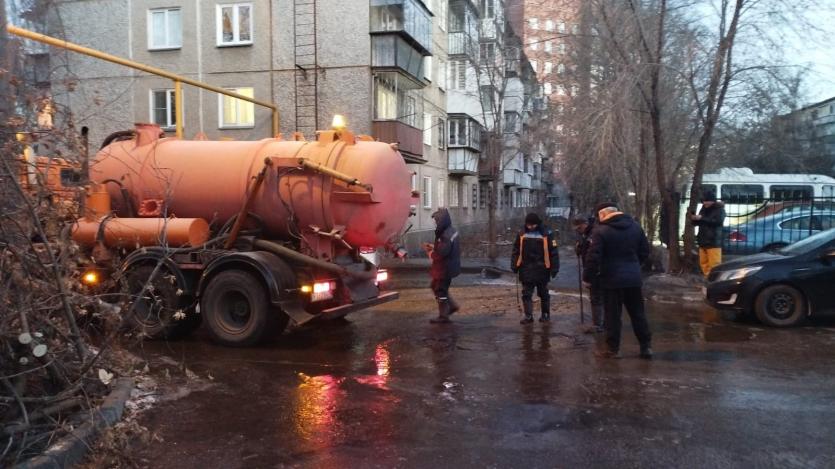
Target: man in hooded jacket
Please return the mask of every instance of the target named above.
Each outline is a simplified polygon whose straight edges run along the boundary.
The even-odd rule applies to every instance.
[[[552,231],[543,225],[539,216],[533,212],[526,216],[524,229],[518,234],[513,246],[511,261],[511,269],[519,274],[519,279],[523,286],[522,297],[524,312],[524,317],[519,323],[524,324],[533,323],[533,308],[532,297],[535,288],[541,301],[541,311],[540,322],[548,322],[550,318],[550,297],[548,287],[549,279],[556,277],[559,267],[558,243]]]
[[[459,310],[459,306],[449,294],[449,289],[452,279],[460,274],[460,246],[458,238],[458,232],[453,228],[450,215],[446,208],[439,208],[432,216],[436,224],[434,244],[425,243],[424,248],[432,261],[430,272],[431,278],[431,287],[438,304],[438,317],[429,321],[433,323],[451,323],[449,316]]]
[[[722,237],[724,221],[726,217],[723,203],[717,200],[714,192],[706,191],[702,197],[702,207],[697,215],[691,213],[689,217],[694,226],[698,226],[697,242],[699,249],[700,267],[705,278],[707,278],[712,270],[722,262]]]
[[[650,252],[648,241],[642,228],[630,217],[622,213],[612,204],[600,204],[597,211],[599,223],[593,230],[585,264],[584,281],[590,283],[598,280],[603,291],[605,318],[604,322],[607,349],[597,355],[606,358],[620,358],[621,318],[623,306],[627,310],[636,336],[640,345],[640,357],[648,359],[652,358],[651,341],[651,334],[645,313],[642,286],[641,266],[649,256]]]

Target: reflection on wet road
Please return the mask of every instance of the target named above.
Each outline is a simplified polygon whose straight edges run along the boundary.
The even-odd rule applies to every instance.
[[[184,342],[145,344],[146,357],[171,356],[201,376],[212,375],[215,385],[179,400],[163,403],[145,412],[140,420],[165,442],[135,448],[136,459],[151,467],[548,467],[835,467],[835,361],[835,332],[829,324],[789,330],[768,329],[753,323],[733,323],[704,308],[683,309],[669,305],[653,305],[650,314],[657,359],[650,362],[637,359],[637,344],[625,326],[623,360],[603,361],[593,358],[597,336],[580,334],[577,298],[557,296],[551,325],[519,326],[513,288],[497,285],[456,289],[465,308],[448,327],[428,324],[434,304],[427,290],[405,290],[401,301],[350,316],[349,321],[304,328],[272,344],[252,349],[230,349],[213,346],[201,334]]]

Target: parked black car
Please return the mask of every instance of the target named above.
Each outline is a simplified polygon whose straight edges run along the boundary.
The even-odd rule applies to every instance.
[[[776,251],[743,257],[721,264],[710,273],[705,293],[707,302],[718,309],[754,314],[764,324],[783,327],[795,325],[811,315],[835,314],[835,229],[830,229]]]

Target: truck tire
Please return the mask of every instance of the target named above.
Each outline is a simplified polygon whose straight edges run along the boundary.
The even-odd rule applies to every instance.
[[[775,327],[790,327],[798,324],[805,319],[807,310],[805,298],[802,293],[793,287],[781,284],[770,286],[761,291],[757,296],[754,307],[755,313],[758,319],[764,324]]]
[[[194,311],[190,297],[182,295],[176,282],[171,280],[173,275],[167,267],[160,267],[149,288],[145,288],[154,270],[154,265],[145,264],[133,267],[126,273],[123,283],[123,288],[129,296],[129,305],[126,310],[131,313],[127,320],[131,327],[149,339],[176,339],[189,334],[199,327],[201,317]]]
[[[241,270],[227,270],[217,274],[206,286],[201,302],[201,310],[213,339],[222,345],[240,347],[256,345],[285,327],[287,323],[287,317],[281,312],[272,310],[267,292],[260,279],[248,272]]]

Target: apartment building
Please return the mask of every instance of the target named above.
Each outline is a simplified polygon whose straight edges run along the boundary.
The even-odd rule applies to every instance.
[[[827,159],[830,165],[830,172],[835,175],[835,97],[811,104],[791,113],[781,116],[777,120],[793,139],[801,143],[802,147],[809,152],[818,152]]]
[[[422,241],[431,240],[434,226],[430,215],[440,206],[450,207],[457,224],[479,226],[487,221],[487,178],[479,172],[483,130],[494,116],[481,106],[484,95],[472,57],[499,45],[504,35],[505,7],[499,0],[309,0],[71,0],[53,4],[47,32],[73,42],[147,64],[261,100],[276,103],[281,114],[280,131],[286,136],[297,130],[312,139],[316,129],[329,128],[334,114],[343,115],[352,131],[395,143],[413,174],[411,189],[421,195],[409,223],[407,246],[415,252]],[[131,128],[134,122],[155,122],[172,135],[177,118],[171,81],[84,56],[54,50],[49,54],[51,91],[56,106],[71,110],[76,127],[87,127],[94,147],[113,131]],[[185,85],[182,112],[185,138],[256,139],[272,136],[270,109]],[[523,177],[513,177],[502,192],[503,217],[522,216],[534,186]],[[523,158],[517,170],[533,179],[534,164],[526,166]]]

